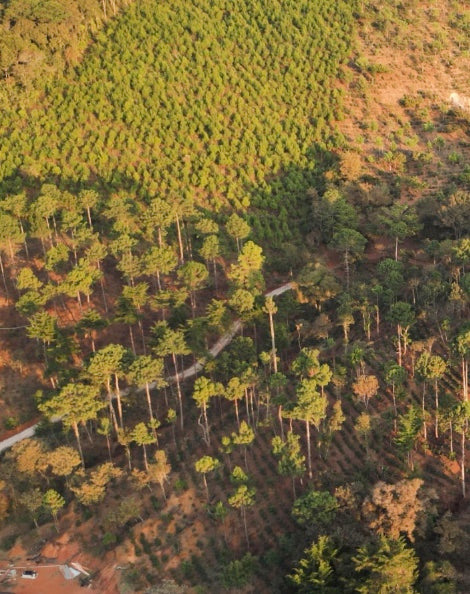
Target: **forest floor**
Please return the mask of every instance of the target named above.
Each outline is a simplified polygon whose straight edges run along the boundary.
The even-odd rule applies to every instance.
[[[352,147],[362,154],[364,172],[387,180],[398,172],[384,157],[388,150],[399,150],[405,155],[407,173],[418,178],[419,186],[402,186],[401,200],[414,200],[436,193],[458,175],[470,157],[469,133],[465,128],[452,126],[444,108],[451,108],[450,95],[453,91],[464,93],[469,84],[464,59],[454,59],[438,54],[425,57],[418,64],[412,60],[407,49],[384,50],[374,38],[360,50],[370,63],[383,66],[386,71],[367,76],[368,87],[364,97],[354,88],[347,98],[347,116],[338,126]],[[68,536],[43,550],[42,554],[63,562],[75,557],[92,569],[99,569],[99,577],[93,585],[94,589],[105,594],[116,594],[120,567],[137,566],[140,572],[162,577],[171,576],[183,580],[188,576],[194,583],[208,577],[206,567],[216,567],[227,536],[231,549],[242,555],[246,551],[240,517],[232,512],[221,526],[208,516],[200,479],[190,464],[199,456],[208,453],[217,455],[221,437],[235,427],[228,427],[222,413],[213,426],[213,443],[210,453],[197,435],[185,440],[181,446],[173,448],[170,428],[163,428],[161,442],[177,460],[179,447],[192,455],[182,463],[176,463],[169,490],[171,495],[165,503],[159,498],[160,512],[129,528],[127,535],[114,551],[96,554],[96,519],[89,520],[76,529],[74,516],[64,518],[61,524]],[[249,452],[249,471],[258,490],[256,511],[248,512],[252,552],[261,553],[277,548],[280,535],[292,533],[295,529],[289,512],[293,499],[291,484],[276,477],[276,462],[270,451],[271,425],[258,431],[255,451]],[[318,456],[315,460],[318,477],[327,478],[332,484],[366,475],[370,478],[388,480],[400,477],[403,470],[385,439],[375,453],[355,438],[353,424],[360,408],[345,398],[344,407],[348,420],[343,429],[334,436],[327,463]],[[458,464],[445,456],[427,452],[419,452],[414,461],[440,493],[442,505],[453,507],[459,502]],[[20,341],[11,350],[11,342],[5,339],[0,345],[0,363],[3,367],[3,404],[16,415],[14,404],[20,391],[28,392],[40,377],[40,371],[28,369],[29,378],[25,377],[13,354],[23,347]],[[79,589],[75,583],[66,583],[54,568],[40,573],[37,581],[17,584],[15,592],[39,592],[38,585],[50,594],[72,594]],[[379,241],[369,246],[366,255],[371,265],[390,251],[390,244]],[[370,414],[380,416],[391,404],[391,395],[386,392],[370,404]],[[211,486],[211,502],[220,499],[227,492],[228,476]],[[383,352],[380,339],[372,342],[376,364],[380,365],[388,354]],[[401,103],[405,95],[419,98],[419,107],[411,110]],[[13,549],[8,556],[20,564],[26,557],[26,552]],[[231,464],[244,465],[242,453],[235,453]],[[420,161],[418,154],[427,152],[433,156],[430,161]],[[335,267],[341,265],[337,255],[331,255],[330,266]],[[364,182],[360,188],[351,188],[352,193],[370,191]],[[152,543],[153,558],[144,554],[147,543]],[[258,592],[266,592],[267,582],[257,584]],[[376,427],[373,437],[380,441],[380,427]],[[414,246],[409,242],[401,248],[409,251]],[[444,141],[444,147],[435,142],[439,135]],[[11,395],[11,404],[5,397],[5,393]],[[67,538],[75,540],[76,544],[68,543]],[[204,566],[200,561],[204,551]]]

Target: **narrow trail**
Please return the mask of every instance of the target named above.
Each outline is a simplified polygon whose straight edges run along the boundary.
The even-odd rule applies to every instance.
[[[215,358],[233,339],[240,330],[242,326],[241,320],[237,319],[232,324],[229,330],[217,340],[217,341],[209,350],[210,355]],[[1,452],[11,447],[15,444],[25,439],[33,437],[36,429],[39,423],[37,423],[1,441],[0,442],[0,452]],[[178,378],[181,382],[194,376],[202,370],[206,362],[206,358],[201,360],[178,373]],[[264,297],[274,297],[280,295],[293,288],[293,283],[289,282],[282,285],[266,293]],[[177,376],[175,375],[168,378],[168,383],[175,383]],[[149,385],[152,390],[156,387],[154,382]],[[124,389],[121,393],[122,397],[129,391]],[[137,392],[144,392],[143,388]]]

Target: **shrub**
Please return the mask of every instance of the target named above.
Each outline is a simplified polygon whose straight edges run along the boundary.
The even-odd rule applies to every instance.
[[[225,588],[241,588],[248,584],[256,570],[258,563],[258,559],[249,553],[247,553],[241,559],[232,561],[223,569],[221,582]]]

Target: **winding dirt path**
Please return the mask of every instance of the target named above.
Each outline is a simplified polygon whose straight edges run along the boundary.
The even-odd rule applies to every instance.
[[[222,336],[218,340],[211,348],[209,352],[212,357],[216,357],[233,339],[235,335],[239,332],[243,324],[239,319],[234,321],[229,330]],[[5,439],[0,442],[0,452],[1,452],[11,447],[15,444],[25,439],[33,437],[38,423],[32,425]],[[189,367],[178,373],[178,380],[183,381],[192,377],[201,371],[206,363],[206,359],[202,359]],[[264,294],[267,297],[274,297],[280,295],[293,288],[293,283],[289,282],[282,285]],[[176,383],[176,376],[172,376],[167,379],[169,383]],[[155,382],[149,385],[151,389],[155,388]],[[123,390],[122,395],[126,394],[128,390]],[[139,392],[144,391],[141,388]]]

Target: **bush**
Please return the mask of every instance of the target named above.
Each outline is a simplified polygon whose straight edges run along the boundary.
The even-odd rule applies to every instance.
[[[181,493],[187,490],[188,489],[188,485],[186,480],[179,478],[175,481],[174,486],[174,491],[177,493]]]
[[[107,548],[110,547],[110,548],[116,543],[117,539],[116,535],[115,534],[110,532],[106,532],[103,536],[102,538],[102,542],[103,546]]]
[[[10,416],[4,420],[4,425],[7,430],[15,429],[15,428],[19,426],[20,422],[19,419],[15,416]]]
[[[231,561],[223,570],[221,582],[226,589],[232,588],[241,588],[248,584],[256,570],[259,560],[248,552],[245,556],[238,560]]]

